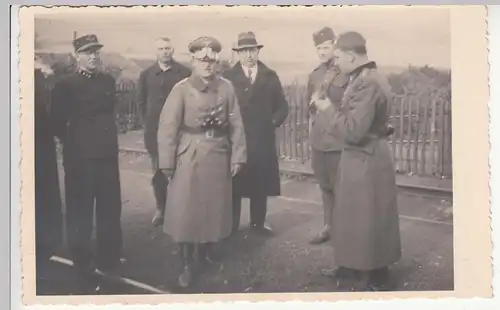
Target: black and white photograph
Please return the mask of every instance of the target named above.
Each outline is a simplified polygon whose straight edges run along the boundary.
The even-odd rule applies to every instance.
[[[190,7],[152,10],[74,9],[56,13],[46,10],[34,15],[34,224],[36,296],[100,295],[270,293],[312,293],[453,291],[456,286],[455,272],[452,131],[452,83],[450,7],[339,8],[317,7],[263,7],[240,9],[236,7]]]

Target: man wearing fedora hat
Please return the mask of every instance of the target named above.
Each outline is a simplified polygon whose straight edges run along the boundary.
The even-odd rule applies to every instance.
[[[257,231],[267,233],[272,232],[271,228],[265,224],[267,209],[267,196],[280,196],[280,181],[278,160],[275,143],[275,129],[283,124],[290,111],[278,76],[275,71],[266,66],[263,62],[259,61],[259,52],[263,45],[258,43],[254,32],[244,32],[238,35],[237,45],[232,49],[237,53],[239,60],[233,67],[225,72],[223,76],[231,81],[235,88],[244,124],[247,144],[248,161],[239,175],[233,181],[233,231],[237,231],[240,223],[241,205],[241,198],[250,198],[251,227]]]
[[[116,101],[115,80],[112,76],[99,70],[100,62],[99,52],[102,47],[96,35],[90,34],[75,39],[73,43],[77,65],[77,70],[59,80],[53,89],[52,98],[51,116],[56,133],[63,145],[63,152],[65,188],[67,238],[75,269],[84,281],[90,279],[94,266],[104,272],[114,273],[119,265],[122,246],[121,213],[121,192],[118,157],[118,141],[114,110]],[[91,242],[95,203],[97,250],[94,256],[91,250]],[[96,284],[87,281],[82,284]]]

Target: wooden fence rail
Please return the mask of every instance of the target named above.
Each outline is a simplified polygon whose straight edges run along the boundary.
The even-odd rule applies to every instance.
[[[451,177],[452,173],[451,128],[451,101],[444,96],[424,92],[416,94],[397,95],[391,108],[390,122],[395,127],[395,133],[388,139],[392,148],[396,171],[402,173],[442,177]],[[309,120],[306,98],[306,86],[297,83],[283,86],[290,108],[290,113],[283,126],[277,129],[277,149],[281,160],[290,161],[310,167]],[[119,103],[117,107],[117,122],[122,131],[135,130],[142,127],[136,103],[136,92],[134,83],[123,84],[119,83],[117,89]]]

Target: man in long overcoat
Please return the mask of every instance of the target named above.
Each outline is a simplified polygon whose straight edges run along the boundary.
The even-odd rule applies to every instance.
[[[52,74],[51,70],[47,66],[36,61],[35,64],[38,65],[34,72],[35,88],[35,132],[35,209],[36,263],[37,279],[41,277],[46,263],[62,243],[62,227],[63,223],[62,216],[61,201],[54,131],[48,114],[50,106],[50,92],[48,86],[48,75]]]
[[[324,226],[310,241],[311,244],[320,244],[329,240],[331,236],[330,231],[335,198],[335,184],[343,145],[343,141],[334,135],[329,128],[329,122],[328,115],[319,111],[312,106],[310,110],[310,137],[312,153],[312,166],[315,177],[318,183],[322,194]],[[321,64],[313,70],[309,76],[306,99],[308,103],[315,100],[315,98],[328,98],[333,104],[340,104],[346,86],[348,81],[348,77],[340,71],[335,64],[333,52],[335,36],[333,30],[327,26],[313,33],[313,40]]]
[[[231,234],[232,220],[232,179],[246,162],[245,135],[237,97],[232,84],[227,80],[215,75],[221,47],[219,41],[211,37],[201,37],[189,44],[189,50],[192,55],[193,72],[191,76],[176,84],[167,99],[160,116],[158,135],[159,167],[166,176],[171,179],[169,183],[164,230],[174,241],[180,245],[184,268],[178,279],[180,286],[185,287],[190,284],[197,265],[193,258],[195,246],[199,248],[198,257],[202,263],[213,263],[211,256],[211,247],[217,242]]]
[[[157,55],[157,60],[153,65],[141,72],[138,84],[138,94],[137,101],[145,127],[144,132],[144,141],[145,147],[149,154],[152,166],[153,173],[152,184],[156,202],[156,213],[153,219],[154,225],[159,225],[163,222],[166,200],[167,181],[162,173],[158,170],[158,155],[157,136],[158,124],[161,111],[170,92],[174,85],[190,75],[190,69],[179,63],[173,59],[174,48],[170,39],[163,37],[156,40],[155,44]]]
[[[365,39],[357,32],[348,32],[339,36],[335,44],[335,56],[337,65],[351,77],[340,107],[331,103],[328,99],[316,101],[316,105],[323,113],[328,114],[331,121],[331,130],[344,140],[344,147],[339,166],[338,188],[332,226],[335,263],[339,267],[334,276],[341,278],[349,274],[356,274],[360,276],[357,288],[377,290],[382,289],[388,284],[388,267],[401,258],[401,247],[395,173],[390,147],[387,140],[387,131],[391,102],[390,87],[386,79],[377,72],[376,63],[368,60]]]
[[[240,223],[241,205],[241,198],[250,198],[251,227],[261,232],[269,233],[273,230],[265,223],[267,210],[267,197],[272,196],[277,196],[281,194],[279,168],[276,146],[275,130],[282,125],[289,113],[289,108],[278,75],[258,59],[260,49],[264,46],[258,44],[254,33],[249,32],[239,34],[237,46],[232,49],[237,52],[239,60],[233,67],[224,73],[224,77],[231,81],[235,88],[244,124],[247,144],[248,161],[239,175],[234,179],[233,190],[233,232],[237,231]]]
[[[115,121],[116,90],[115,79],[110,75],[99,70],[100,62],[99,52],[103,45],[98,42],[97,36],[91,34],[76,38],[73,42],[78,67],[76,71],[59,80],[53,88],[51,117],[59,138],[63,145],[63,156],[65,177],[66,222],[68,242],[75,269],[83,285],[83,289],[94,289],[96,284],[92,281],[94,266],[105,273],[115,273],[120,265],[122,245],[121,212],[121,192],[119,168],[117,127]],[[91,241],[94,218],[94,207],[96,216],[96,231],[97,251],[93,254]]]

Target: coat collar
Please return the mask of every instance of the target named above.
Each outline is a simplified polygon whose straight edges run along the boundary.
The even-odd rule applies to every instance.
[[[366,69],[372,69],[377,68],[376,62],[372,61],[367,61],[363,63],[362,63],[354,69],[347,74],[352,78],[350,79],[355,78],[360,75],[363,70]]]
[[[338,67],[336,67],[335,62],[332,60],[326,63],[320,63],[314,70],[314,71],[319,70],[323,70],[327,71],[327,70],[335,68],[337,71],[338,69]]]
[[[193,73],[188,79],[191,85],[200,92],[215,91],[217,90],[220,82],[220,78],[216,76],[213,80],[209,81],[208,83],[200,77]]]
[[[263,62],[259,61],[258,60],[257,67],[257,74],[252,88],[254,89],[259,87],[264,81],[265,83],[266,77],[267,75],[273,72],[273,71],[266,66]],[[246,83],[248,81],[244,71],[243,70],[241,63],[239,61],[230,69],[230,73],[234,76],[235,80]]]
[[[178,63],[174,60],[172,60],[170,67],[166,72],[170,72],[170,71],[178,73],[180,71],[180,67]],[[153,72],[156,74],[160,74],[164,72],[157,61],[156,61],[154,65],[152,67]]]

